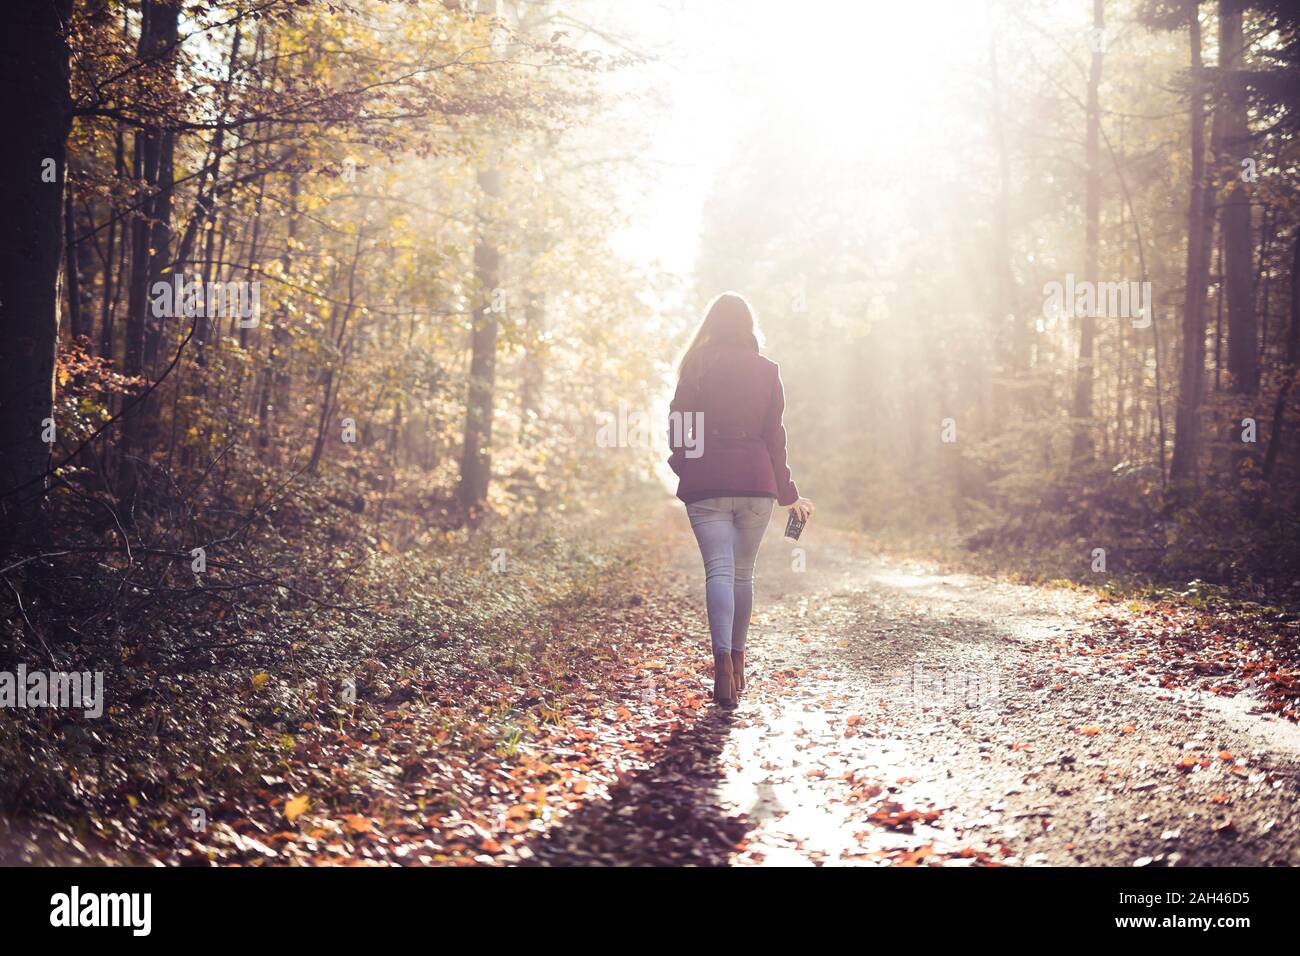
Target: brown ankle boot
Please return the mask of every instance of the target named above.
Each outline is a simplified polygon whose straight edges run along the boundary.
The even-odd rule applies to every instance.
[[[744,690],[746,684],[744,673],[745,651],[731,651],[731,658],[735,691],[737,695]]]
[[[720,706],[726,708],[736,707],[736,694],[733,679],[732,659],[730,653],[715,653],[714,701]]]

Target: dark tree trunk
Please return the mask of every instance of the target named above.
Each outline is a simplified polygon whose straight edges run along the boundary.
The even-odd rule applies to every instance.
[[[5,223],[0,233],[0,502],[3,509],[3,535],[8,543],[19,544],[39,538],[41,508],[51,449],[42,435],[53,413],[54,371],[58,336],[57,275],[61,250],[61,193],[66,173],[66,141],[70,126],[69,55],[65,33],[72,0],[25,0],[9,7],[0,47],[0,87],[6,91],[6,142],[0,152],[0,209],[4,209]]]
[[[174,195],[174,134],[169,131],[163,133],[158,156],[157,194],[152,205],[149,238],[148,286],[151,290],[155,282],[165,280],[170,281],[173,268],[172,257],[172,210]],[[144,360],[145,368],[151,377],[156,373],[164,327],[173,328],[179,320],[179,316],[157,317],[150,309],[147,313]],[[173,18],[170,22],[170,31],[165,42],[170,43],[175,41],[176,24]]]
[[[76,239],[76,219],[74,211],[71,183],[65,179],[63,220],[64,228],[64,271],[69,322],[69,335],[74,340],[89,335],[87,303],[83,301],[81,266],[82,254]]]
[[[169,262],[172,148],[173,136],[156,125],[136,133],[135,175],[139,207],[132,218],[130,228],[131,268],[128,280],[128,300],[123,369],[127,375],[148,375],[160,341],[163,318],[151,315],[150,287],[160,276],[162,267]],[[155,59],[176,42],[178,8],[155,0],[144,0],[138,55],[141,60]],[[133,494],[136,484],[136,457],[147,442],[148,401],[141,401],[124,417],[122,473],[124,498]]]
[[[1201,28],[1197,6],[1193,5],[1189,10],[1191,76],[1192,80],[1189,111],[1191,150],[1191,179],[1189,193],[1185,296],[1182,323],[1182,356],[1175,421],[1174,451],[1171,466],[1171,479],[1175,482],[1194,482],[1197,476],[1200,445],[1200,408],[1203,396],[1205,371],[1205,304],[1208,264],[1208,245],[1206,231],[1210,195],[1205,178],[1204,85],[1201,51]]]
[[[1282,439],[1286,403],[1300,364],[1300,228],[1297,228],[1294,240],[1291,268],[1290,309],[1286,354],[1286,369],[1275,402],[1271,434],[1262,471],[1264,481],[1272,482]]]
[[[121,270],[114,262],[118,232],[115,206],[110,203],[108,211],[109,218],[105,257],[104,280],[102,291],[100,342],[100,355],[110,361],[114,359],[114,323],[117,289],[114,280]],[[125,142],[122,130],[118,129],[115,136],[115,173],[120,181],[125,174]],[[124,250],[126,241],[124,236],[121,243]]]
[[[1217,108],[1222,111],[1221,142],[1216,152],[1220,169],[1233,176],[1227,184],[1222,209],[1223,261],[1228,317],[1228,367],[1234,391],[1254,395],[1259,386],[1258,336],[1253,269],[1251,208],[1244,182],[1231,171],[1240,171],[1242,160],[1250,155],[1246,89],[1241,77],[1243,38],[1240,0],[1219,0],[1219,25],[1220,61],[1222,80],[1226,87]]]

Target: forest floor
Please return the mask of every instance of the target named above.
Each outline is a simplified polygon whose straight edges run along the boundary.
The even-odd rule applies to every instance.
[[[291,693],[302,672],[250,671],[240,692],[217,694],[202,719],[228,736],[212,745],[240,764],[217,780],[193,765],[148,792],[136,785],[83,818],[53,813],[0,821],[0,856],[7,862],[216,864],[1121,865],[1300,864],[1300,727],[1294,721],[1295,664],[1187,609],[1118,602],[1084,590],[1014,584],[881,555],[862,537],[810,523],[799,560],[775,520],[760,555],[747,687],[734,713],[712,706],[698,555],[681,508],[665,501],[618,545],[627,554],[565,594],[514,594],[514,608],[481,620],[473,642],[432,618],[397,650],[367,649],[372,662],[354,702]],[[165,760],[168,721],[146,712],[129,717],[150,726],[157,752],[134,754],[135,762]],[[503,584],[488,576],[462,582],[460,597]],[[101,763],[95,786],[113,776]]]

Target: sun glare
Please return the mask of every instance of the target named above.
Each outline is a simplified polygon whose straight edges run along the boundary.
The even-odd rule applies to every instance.
[[[615,246],[634,260],[660,262],[672,271],[687,272],[694,257],[704,198],[711,183],[744,146],[753,121],[771,124],[770,136],[786,138],[800,150],[859,166],[863,182],[876,186],[881,211],[889,205],[886,187],[890,180],[934,165],[954,124],[964,124],[970,111],[964,96],[972,74],[986,59],[987,29],[983,4],[962,0],[938,2],[921,25],[912,8],[878,0],[843,0],[819,5],[816,17],[772,0],[699,6],[685,5],[672,18],[673,44],[662,65],[660,92],[668,106],[654,119],[651,150],[660,171],[659,187],[643,198],[638,215]]]

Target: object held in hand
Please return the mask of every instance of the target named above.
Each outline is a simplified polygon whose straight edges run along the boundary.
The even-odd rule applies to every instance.
[[[801,518],[795,513],[791,511],[786,527],[784,536],[788,539],[797,541],[799,538],[806,523],[806,520]]]

